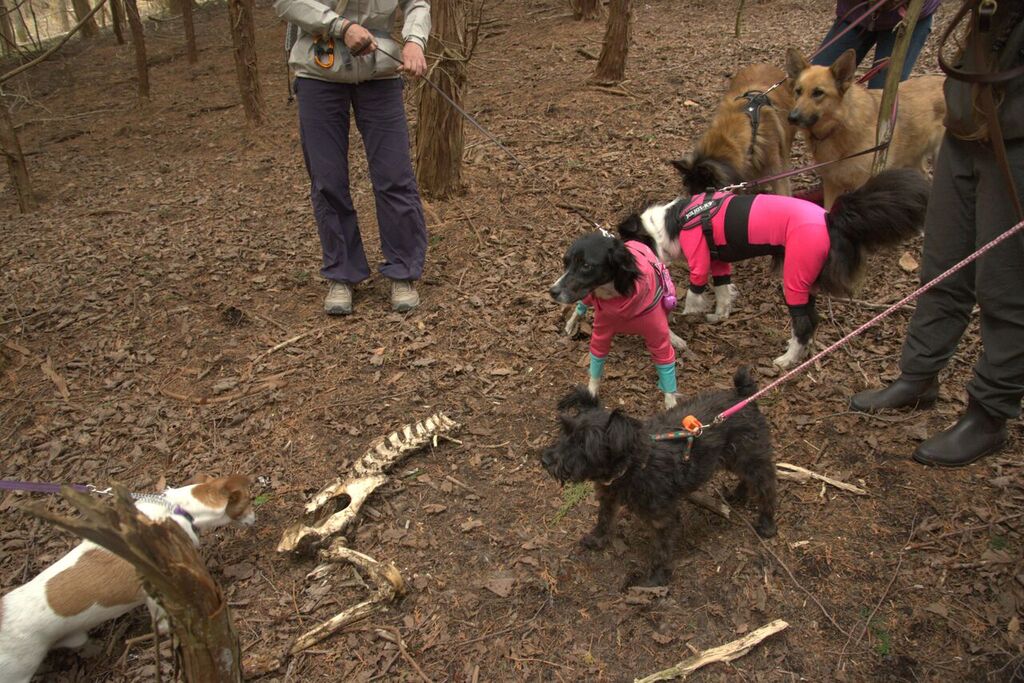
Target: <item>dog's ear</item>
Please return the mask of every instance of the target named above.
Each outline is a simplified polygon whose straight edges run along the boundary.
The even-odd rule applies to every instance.
[[[617,225],[617,230],[620,236],[624,240],[636,240],[642,237],[644,232],[640,216],[636,213],[631,213]]]
[[[591,394],[587,388],[582,386],[578,386],[571,392],[561,399],[557,405],[558,410],[563,413],[572,409],[591,408],[595,408],[599,406],[599,402],[597,398]],[[563,425],[567,424],[563,421]]]
[[[630,296],[635,292],[636,279],[641,275],[632,254],[626,247],[623,241],[617,240],[608,254],[609,264],[614,273],[613,282],[616,291],[623,295]]]
[[[852,47],[841,54],[830,67],[830,70],[837,83],[840,93],[844,93],[852,83],[855,73],[857,64],[856,52]]]
[[[628,456],[631,451],[635,449],[635,444],[637,437],[637,430],[635,421],[619,409],[611,412],[605,430],[605,439],[609,452],[614,455]]]
[[[809,63],[805,57],[793,47],[787,49],[786,56],[786,68],[787,74],[791,80],[795,82],[801,73],[809,67]]]

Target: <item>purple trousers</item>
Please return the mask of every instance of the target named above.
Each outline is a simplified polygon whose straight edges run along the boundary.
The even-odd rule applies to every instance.
[[[421,277],[427,246],[427,234],[423,210],[411,161],[409,135],[402,94],[403,84],[400,78],[368,81],[356,84],[333,83],[309,78],[297,78],[295,88],[299,109],[300,132],[305,163],[311,180],[311,199],[322,248],[323,260],[321,275],[330,280],[354,284],[369,278],[370,273],[350,192],[348,163],[350,112],[354,112],[356,125],[363,140],[374,194],[378,227],[384,260],[379,271],[386,277],[397,280],[416,280]]]

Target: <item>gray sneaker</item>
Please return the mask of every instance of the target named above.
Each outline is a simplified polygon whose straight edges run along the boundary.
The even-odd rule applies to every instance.
[[[332,315],[347,315],[352,313],[352,287],[348,284],[343,282],[331,281],[329,290],[324,301],[324,309],[327,314]]]
[[[420,302],[419,296],[415,288],[413,281],[392,280],[391,293],[391,302],[394,310],[400,312],[407,312],[417,307]]]

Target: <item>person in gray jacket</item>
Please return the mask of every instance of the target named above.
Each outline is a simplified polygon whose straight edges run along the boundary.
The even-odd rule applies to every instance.
[[[351,314],[353,286],[368,278],[370,273],[349,188],[348,156],[350,111],[363,140],[373,188],[383,259],[379,272],[391,280],[391,302],[394,310],[405,312],[418,306],[419,296],[413,283],[421,277],[427,246],[427,230],[410,155],[409,133],[403,101],[401,72],[420,77],[426,72],[425,49],[431,26],[428,0],[339,0],[336,5],[313,0],[275,0],[275,13],[300,30],[289,51],[289,65],[295,77],[293,88],[298,101],[300,133],[305,164],[311,180],[311,199],[323,253],[322,274],[331,284],[323,306],[329,315]],[[389,35],[399,7],[404,15],[401,45]]]

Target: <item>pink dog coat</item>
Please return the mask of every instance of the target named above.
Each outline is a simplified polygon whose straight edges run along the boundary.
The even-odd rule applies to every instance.
[[[583,300],[583,304],[594,307],[594,320],[590,343],[590,354],[599,359],[604,359],[610,350],[612,339],[617,334],[642,335],[649,352],[656,365],[675,363],[675,351],[669,341],[668,311],[662,306],[662,298],[667,294],[675,294],[667,269],[646,245],[635,241],[628,241],[624,244],[633,256],[640,275],[635,282],[635,290],[632,295],[603,299],[589,294]]]
[[[710,271],[717,285],[727,282],[731,272],[731,262],[769,254],[784,255],[783,284],[785,299],[789,306],[807,305],[815,283],[827,258],[830,246],[826,220],[827,212],[820,206],[798,198],[768,194],[741,195],[719,192],[693,196],[679,214],[679,245],[690,267],[690,285],[695,292],[703,291]],[[715,247],[713,254],[705,237],[710,229]]]

